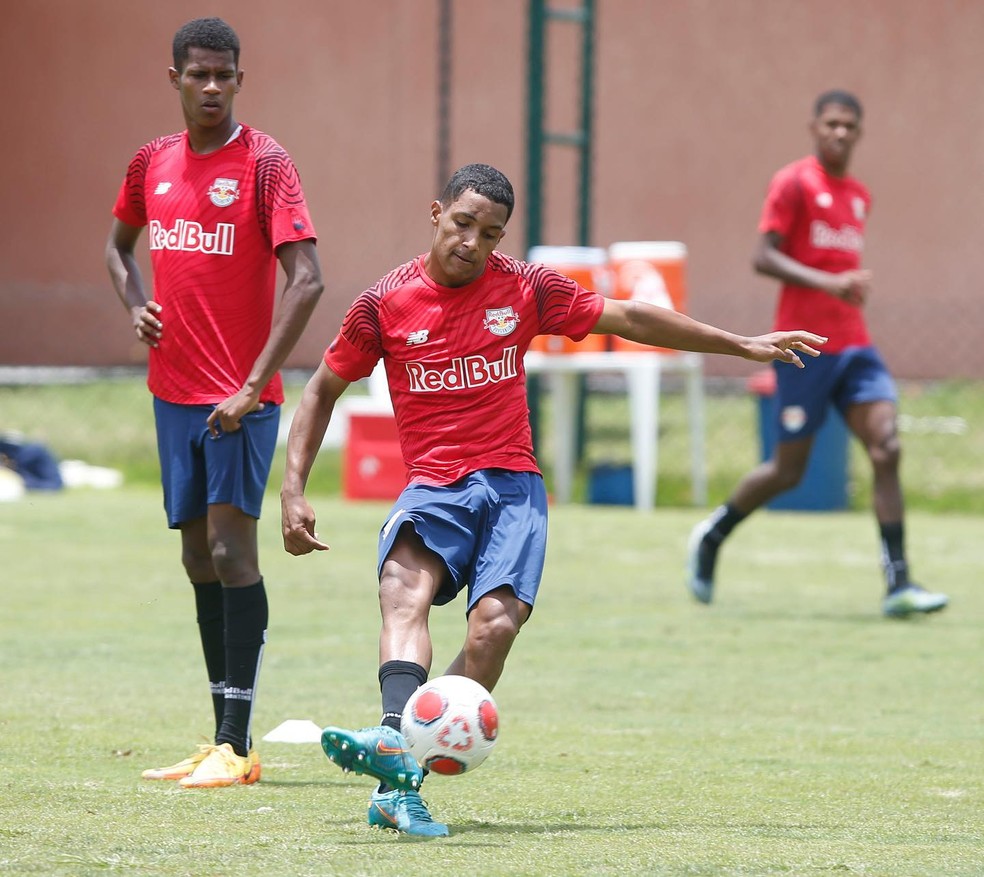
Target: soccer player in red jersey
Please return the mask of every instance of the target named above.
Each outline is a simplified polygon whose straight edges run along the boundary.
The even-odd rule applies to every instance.
[[[267,597],[258,562],[257,521],[275,447],[283,390],[278,370],[304,329],[323,288],[313,229],[296,169],[287,153],[270,136],[234,120],[232,103],[243,82],[237,35],[222,19],[210,18],[188,22],[174,36],[170,84],[179,93],[186,131],[150,141],[133,157],[117,198],[106,254],[111,281],[130,315],[136,337],[149,347],[148,385],[153,398],[168,527],[180,530],[182,562],[194,589],[198,623],[212,695],[216,726],[214,742],[172,766],[144,771],[145,779],[176,779],[185,787],[211,787],[256,782],[261,764],[251,745],[250,722],[268,621]],[[153,295],[146,290],[135,256],[136,242],[146,226],[154,278]],[[274,320],[277,261],[287,275],[280,305]]]
[[[778,438],[773,458],[759,465],[742,479],[727,502],[694,528],[689,545],[689,588],[697,601],[712,602],[717,554],[723,541],[737,524],[778,494],[797,485],[805,472],[816,433],[833,404],[870,457],[874,475],[874,509],[879,528],[887,591],[881,608],[886,616],[901,617],[940,610],[949,602],[945,594],[927,592],[910,579],[904,544],[904,507],[899,475],[900,444],[896,427],[897,393],[894,381],[870,338],[863,311],[871,290],[872,272],[861,267],[865,227],[871,201],[867,188],[847,173],[852,152],[861,135],[862,106],[853,94],[832,90],[817,97],[810,129],[815,141],[815,153],[778,170],[769,187],[758,227],[761,235],[754,262],[757,271],[782,283],[774,327],[778,330],[804,324],[829,338],[822,357],[796,372],[776,362]]]
[[[376,777],[382,783],[371,795],[368,823],[420,836],[446,836],[447,826],[432,819],[417,791],[423,775],[399,730],[402,711],[412,692],[427,679],[433,657],[428,625],[429,610],[467,591],[467,625],[464,646],[446,672],[469,677],[493,689],[516,636],[532,611],[542,572],[546,541],[547,497],[532,449],[523,360],[531,341],[539,333],[582,339],[589,333],[614,334],[652,345],[801,364],[796,350],[813,356],[824,338],[802,331],[782,331],[759,337],[741,337],[649,304],[607,299],[544,266],[525,263],[496,252],[514,205],[512,185],[500,171],[481,163],[456,170],[439,200],[431,204],[432,241],[430,251],[390,272],[355,300],[304,392],[290,429],[281,498],[284,544],[295,556],[328,548],[315,531],[315,513],[303,493],[336,401],[351,382],[368,376],[383,359],[410,481],[381,528],[378,550],[379,599],[382,616],[379,676],[383,713],[381,726],[355,731],[329,726],[322,734],[324,752],[339,766]]]

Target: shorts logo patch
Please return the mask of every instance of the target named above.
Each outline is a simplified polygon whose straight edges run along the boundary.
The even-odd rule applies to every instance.
[[[795,405],[783,408],[781,415],[781,422],[783,427],[787,432],[796,433],[803,429],[806,423],[806,413],[802,406]]]

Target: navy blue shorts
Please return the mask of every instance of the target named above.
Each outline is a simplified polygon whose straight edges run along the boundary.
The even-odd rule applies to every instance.
[[[378,573],[391,549],[402,524],[410,522],[427,547],[442,557],[450,573],[450,581],[444,584],[434,600],[435,606],[449,603],[464,587],[468,588],[467,611],[485,594],[504,585],[510,586],[518,598],[532,607],[535,601],[544,566],[547,526],[547,499],[542,477],[536,473],[488,469],[474,472],[451,485],[439,486],[412,484],[406,487],[394,505],[380,533],[378,551]]]
[[[205,421],[214,409],[213,405],[180,405],[166,402],[154,397],[154,407],[165,509],[170,529],[176,528],[182,523],[205,516],[210,504],[232,504],[254,518],[259,518],[263,498],[270,471],[278,434],[280,406],[269,403],[242,418],[240,430],[211,438]]]
[[[791,364],[779,362],[774,363],[777,378],[776,399],[779,422],[778,441],[792,441],[814,435],[824,421],[829,405],[834,405],[842,414],[852,405],[880,401],[897,401],[896,385],[875,347],[848,347],[843,352],[831,354],[823,353],[818,358],[802,357],[805,366],[802,370]]]

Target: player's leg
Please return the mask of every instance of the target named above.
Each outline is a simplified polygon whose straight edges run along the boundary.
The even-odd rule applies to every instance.
[[[871,462],[873,478],[873,504],[881,541],[882,561],[886,582],[886,595],[883,602],[883,611],[887,616],[902,617],[917,613],[930,613],[944,608],[948,602],[947,595],[928,592],[911,580],[905,545],[904,502],[899,469],[901,454],[901,446],[897,431],[897,407],[891,399],[849,405],[844,412],[845,422],[863,445]]]
[[[465,645],[445,672],[449,674],[466,676],[482,684],[488,691],[492,691],[501,676],[509,652],[522,626],[530,616],[533,607],[517,597],[511,586],[503,586],[484,595],[476,604],[469,614]]]
[[[887,368],[874,346],[852,350],[844,355],[845,363],[842,377],[838,383],[835,399],[848,427],[864,447],[872,466],[874,511],[879,528],[886,587],[883,609],[884,615],[900,617],[937,611],[945,607],[949,599],[944,594],[930,593],[912,582],[905,550],[904,503],[900,475],[901,445],[897,430],[897,388]]]
[[[222,584],[212,562],[207,533],[207,518],[202,516],[181,524],[182,563],[194,590],[197,622],[206,665],[215,718],[215,733],[217,734],[222,721],[224,708],[225,675],[224,606]]]
[[[547,499],[542,477],[534,473],[490,471],[481,474],[488,486],[487,526],[477,535],[474,569],[468,592],[468,624],[463,647],[446,672],[472,678],[491,691],[499,680],[507,657],[521,628],[530,617],[543,573],[547,536]]]
[[[190,777],[180,781],[187,788],[206,788],[257,782],[261,771],[259,759],[252,746],[251,725],[269,618],[267,595],[258,560],[257,525],[276,442],[280,407],[269,405],[242,418],[241,430],[202,440],[207,472],[207,542],[212,564],[223,587],[224,643],[226,664],[223,717],[215,739],[216,748]]]
[[[370,825],[423,837],[447,836],[447,825],[434,821],[418,792],[424,773],[412,755],[400,730],[403,709],[411,694],[426,681],[432,658],[432,645],[428,627],[429,608],[449,573],[443,559],[427,547],[410,522],[405,522],[398,530],[380,569],[379,601],[382,620],[379,677],[382,700],[382,720],[378,727],[353,730],[332,726],[324,728],[321,745],[329,759],[344,769],[376,777],[381,782],[371,795],[367,818]]]
[[[197,620],[212,698],[216,733],[221,723],[224,705],[225,655],[222,587],[211,561],[206,529],[206,511],[205,466],[200,437],[208,407],[175,405],[154,398],[154,410],[165,510],[169,527],[180,530],[182,563],[194,590]],[[144,770],[142,775],[145,779],[178,780],[189,775],[208,755],[212,746],[198,746],[192,754],[174,764]]]
[[[321,743],[329,759],[344,769],[367,774],[381,780],[383,793],[393,789],[417,789],[423,774],[408,751],[400,730],[403,709],[411,694],[426,681],[432,661],[432,646],[428,625],[429,611],[436,595],[448,577],[448,571],[443,558],[427,547],[409,520],[401,524],[387,541],[386,553],[380,566],[379,601],[382,623],[379,646],[379,678],[382,701],[381,726],[353,731],[335,726],[325,727]]]
[[[704,604],[713,600],[716,566],[720,547],[736,526],[768,501],[797,485],[804,475],[816,433],[825,419],[831,390],[837,378],[838,357],[835,353],[812,360],[802,369],[783,363],[776,363],[775,414],[776,443],[773,457],[757,466],[743,477],[726,503],[714,510],[711,516],[695,525],[689,539],[687,557],[687,583],[693,597]]]
[[[777,442],[773,458],[760,464],[743,477],[727,502],[693,528],[688,546],[688,585],[692,594],[700,603],[711,603],[713,596],[715,570],[720,547],[736,526],[759,508],[775,497],[799,484],[806,470],[813,444],[813,435],[803,438]]]

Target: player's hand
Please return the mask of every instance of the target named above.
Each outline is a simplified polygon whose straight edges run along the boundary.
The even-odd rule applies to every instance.
[[[303,495],[290,496],[281,494],[282,512],[282,532],[285,550],[295,556],[306,555],[316,550],[320,551],[329,550],[330,546],[319,540],[315,527],[316,520],[314,511]]]
[[[234,395],[220,402],[210,414],[206,422],[211,436],[216,439],[224,432],[233,432],[241,428],[241,420],[246,414],[263,409],[265,404],[256,400],[256,394],[245,389],[241,389]]]
[[[857,269],[843,272],[834,276],[834,280],[830,292],[836,297],[856,307],[862,307],[866,302],[871,289],[872,271],[865,269]]]
[[[157,348],[162,334],[163,325],[159,318],[162,308],[156,301],[149,300],[141,307],[132,308],[133,325],[138,339],[149,347]]]
[[[775,360],[791,363],[801,368],[805,366],[796,352],[813,357],[820,356],[820,351],[816,349],[826,343],[828,338],[807,332],[797,330],[771,333],[767,335],[749,338],[750,345],[746,357],[759,362],[768,362]]]

